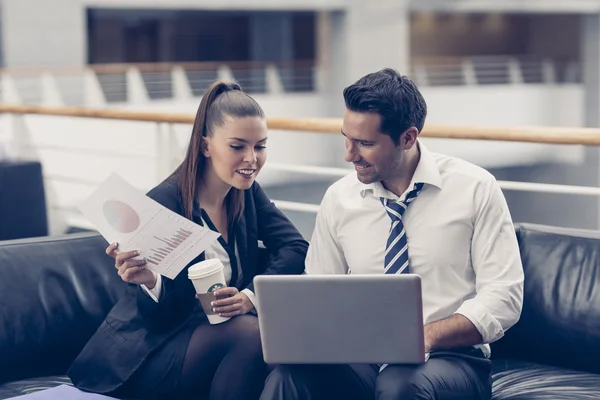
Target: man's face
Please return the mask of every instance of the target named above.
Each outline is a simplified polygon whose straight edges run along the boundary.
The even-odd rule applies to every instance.
[[[354,164],[358,179],[365,184],[392,179],[401,172],[403,158],[402,139],[399,145],[395,144],[390,136],[380,131],[381,117],[378,113],[358,112],[346,110],[342,125],[342,133],[345,137],[345,145],[347,150],[345,160]]]

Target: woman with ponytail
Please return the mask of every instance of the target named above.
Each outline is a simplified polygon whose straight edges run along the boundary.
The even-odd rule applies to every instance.
[[[144,260],[137,258],[135,252],[119,252],[117,242],[108,246],[107,254],[114,258],[116,271],[124,281],[130,283],[127,295],[119,301],[73,363],[68,373],[75,386],[83,390],[126,398],[207,399],[226,400],[259,398],[268,370],[263,360],[252,282],[257,274],[300,274],[304,269],[304,261],[308,245],[294,226],[271,202],[255,180],[266,159],[267,128],[264,113],[260,106],[235,83],[215,82],[202,99],[197,113],[185,159],[170,177],[149,192],[148,196],[177,213],[222,234],[217,243],[194,259],[191,264],[207,258],[219,258],[225,267],[225,276],[229,286],[220,290],[219,296],[230,296],[215,302],[215,312],[232,319],[215,326],[209,323],[185,268],[173,281],[144,268]],[[263,242],[272,256],[266,264],[261,264],[258,257],[258,240]]]

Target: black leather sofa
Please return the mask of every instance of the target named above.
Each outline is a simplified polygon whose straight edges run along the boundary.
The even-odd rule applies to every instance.
[[[521,320],[500,340],[492,345],[494,389],[494,400],[516,399],[528,400],[541,399],[600,399],[600,232],[581,231],[520,224],[517,229],[525,272],[525,297]],[[69,382],[64,374],[72,360],[102,321],[104,316],[126,289],[126,285],[118,278],[111,259],[104,254],[106,242],[94,232],[57,237],[0,242],[0,399]]]

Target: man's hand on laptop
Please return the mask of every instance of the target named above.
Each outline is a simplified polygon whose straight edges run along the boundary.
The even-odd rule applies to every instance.
[[[211,304],[213,308],[213,311],[224,317],[234,317],[234,316],[246,314],[255,308],[253,304],[245,293],[239,292],[237,288],[233,287],[225,287],[214,292],[216,299]]]

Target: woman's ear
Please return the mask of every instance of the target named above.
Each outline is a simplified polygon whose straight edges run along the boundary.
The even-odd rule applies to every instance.
[[[210,156],[209,147],[209,140],[208,138],[203,136],[201,140],[200,150],[203,155],[207,158],[211,157]]]

